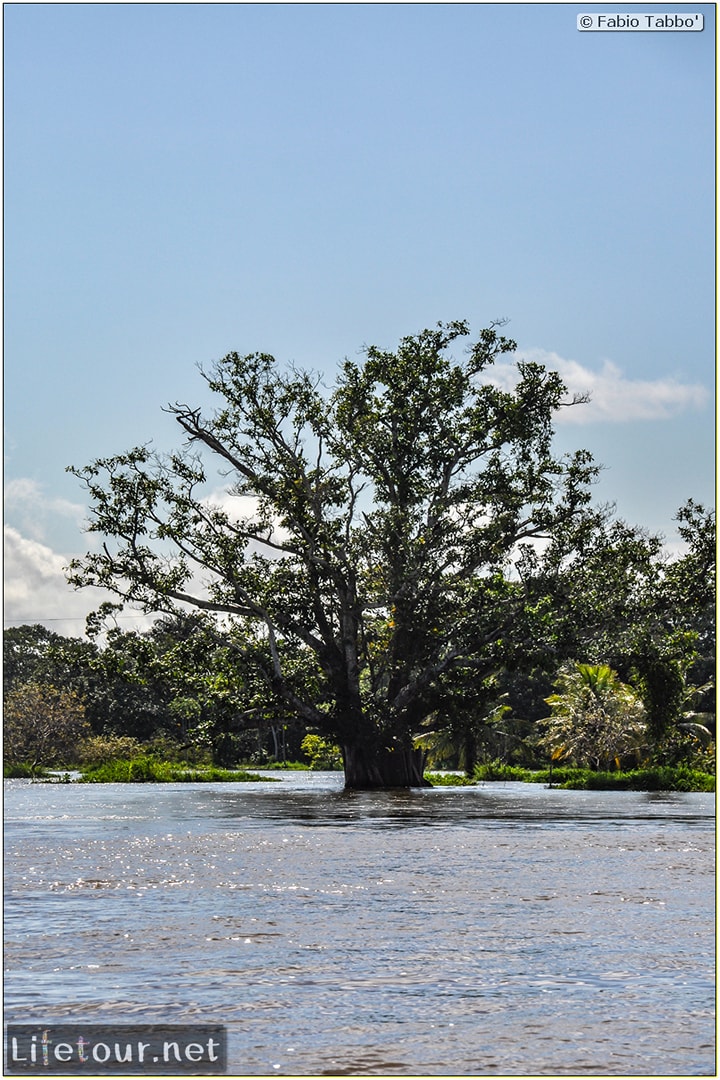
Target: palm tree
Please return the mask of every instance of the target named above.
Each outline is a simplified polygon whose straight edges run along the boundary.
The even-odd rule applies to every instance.
[[[620,680],[616,672],[607,665],[575,663],[571,668],[561,673],[555,683],[556,693],[545,699],[551,709],[551,715],[539,722],[545,730],[538,743],[550,751],[553,760],[564,760],[596,769],[619,767],[621,757],[632,751],[638,751],[643,743],[646,731],[645,710],[636,692]]]

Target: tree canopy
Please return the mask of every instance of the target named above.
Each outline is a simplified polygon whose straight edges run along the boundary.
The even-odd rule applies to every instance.
[[[495,371],[496,361],[515,352],[516,346],[492,324],[470,342],[468,324],[453,321],[402,339],[394,353],[367,346],[362,361],[343,361],[334,386],[326,389],[318,375],[283,366],[266,353],[228,354],[202,375],[220,405],[211,415],[180,402],[168,407],[186,438],[181,450],[162,457],[145,445],[72,471],[87,485],[93,510],[90,530],[105,537],[102,549],[72,563],[68,577],[76,586],[99,586],[150,612],[179,612],[193,606],[233,625],[235,664],[254,694],[295,713],[320,734],[339,741],[349,787],[422,784],[422,762],[413,740],[428,728],[451,723],[444,707],[506,666],[529,665],[548,641],[548,599],[535,586],[539,565],[533,543],[550,545],[556,568],[597,529],[598,515],[590,509],[590,486],[598,470],[586,450],[559,457],[552,447],[556,411],[572,403],[558,374],[530,361],[517,361],[513,385]],[[214,504],[206,494],[211,461],[228,477],[229,498]]]

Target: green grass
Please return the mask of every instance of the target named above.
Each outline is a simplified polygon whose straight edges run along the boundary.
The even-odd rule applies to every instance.
[[[120,759],[98,765],[81,767],[81,783],[182,783],[205,782],[251,782],[256,781],[273,782],[273,778],[242,770],[230,770],[207,766],[189,767],[165,761],[147,755],[129,759]]]
[[[492,762],[475,767],[475,777],[477,781],[499,781],[542,783],[565,789],[585,790],[686,791],[715,792],[715,776],[684,765],[649,767],[626,771],[604,772],[565,766],[561,766],[550,769],[533,770]]]
[[[476,765],[474,772],[475,781],[494,781],[537,782],[538,772],[517,766],[508,765],[497,761]]]
[[[46,776],[47,772],[44,767],[38,766],[33,769],[32,765],[28,763],[23,762],[21,763],[5,763],[3,771],[4,778],[13,779],[38,779]]]
[[[309,762],[283,761],[274,762],[270,761],[263,764],[252,764],[251,769],[259,771],[280,771],[285,770],[308,771],[310,768]]]
[[[715,776],[684,765],[650,767],[622,772],[601,772],[565,766],[535,770],[494,762],[476,766],[473,780],[458,774],[429,772],[425,775],[433,786],[464,786],[483,781],[499,781],[550,784],[562,789],[715,792]],[[254,771],[222,769],[210,766],[191,766],[166,761],[149,754],[127,759],[118,759],[104,764],[79,766],[82,783],[181,783],[214,782],[273,782],[275,778],[264,776]],[[47,770],[38,766],[34,773],[27,762],[4,765],[4,778],[47,779]]]
[[[592,772],[584,769],[583,775],[568,778],[561,786],[568,789],[605,790],[715,792],[715,779],[713,775],[681,765],[679,766],[663,766],[633,770],[624,773]]]
[[[475,785],[477,781],[466,776],[454,773],[425,772],[424,777],[434,786],[468,786]]]

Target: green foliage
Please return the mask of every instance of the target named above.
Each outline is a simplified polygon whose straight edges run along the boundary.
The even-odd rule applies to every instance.
[[[642,768],[625,771],[602,771],[564,766],[538,770],[531,770],[496,762],[476,766],[475,777],[477,781],[493,781],[539,783],[565,789],[588,790],[624,790],[647,791],[657,790],[710,792],[715,790],[715,774],[683,765]]]
[[[694,632],[697,636],[701,652],[705,654],[714,650],[715,636],[716,568],[717,559],[715,513],[690,499],[681,507],[676,516],[679,532],[687,547],[686,553],[667,566],[664,575],[665,590],[674,612],[675,621],[681,626]]]
[[[414,745],[424,751],[426,767],[443,770],[464,769],[467,776],[471,776],[478,757],[495,757],[501,744],[521,742],[520,736],[510,729],[517,726],[507,715],[512,711],[503,698],[507,696],[498,692],[497,673],[491,675],[473,685],[459,680],[457,684],[445,682],[443,689],[443,722],[435,712],[425,723],[435,730],[426,730],[414,737]]]
[[[342,755],[338,746],[315,734],[307,734],[302,741],[301,749],[308,759],[311,770],[335,770],[342,769]]]
[[[77,760],[85,766],[101,765],[122,758],[129,758],[139,756],[141,752],[141,744],[133,737],[110,734],[93,736],[85,739],[78,745],[76,750]]]
[[[620,773],[614,772],[595,772],[591,770],[578,770],[574,776],[566,777],[556,785],[568,789],[599,790],[623,790],[646,791],[662,790],[671,791],[700,791],[710,792],[715,790],[715,777],[708,773],[682,766],[672,767],[643,768]]]
[[[579,765],[590,765],[596,769],[606,768],[614,762],[619,769],[621,758],[640,749],[646,736],[646,726],[643,706],[632,688],[622,683],[615,672],[606,665],[577,664],[561,673],[555,683],[557,692],[546,699],[553,715],[538,722],[544,730],[537,744],[550,752],[554,760],[568,760]]]
[[[162,732],[142,743],[131,737],[111,734],[90,737],[83,740],[77,747],[75,760],[78,766],[84,769],[121,760],[144,760],[159,761],[172,766],[179,765],[208,766],[210,757],[208,752],[190,745],[182,745],[168,737],[166,733]]]
[[[159,685],[153,682],[146,664],[147,652],[134,655],[123,647],[126,642],[138,639],[141,635],[123,635],[118,630],[111,631],[104,650],[95,642],[58,635],[41,626],[22,626],[7,630],[4,642],[4,683],[6,693],[20,683],[29,681],[74,692],[83,702],[86,719],[95,734],[111,732],[129,735],[140,739],[148,737],[159,725],[166,710],[167,696]]]
[[[519,543],[546,536],[559,538],[587,514],[590,483],[597,471],[586,451],[561,459],[552,453],[553,418],[566,396],[560,376],[535,363],[519,361],[514,389],[503,389],[491,366],[516,348],[491,325],[456,360],[450,352],[469,331],[465,322],[452,322],[403,339],[394,353],[368,347],[363,362],[344,361],[332,393],[322,393],[318,377],[294,369],[283,371],[268,354],[228,354],[203,377],[220,402],[213,416],[180,404],[170,409],[188,440],[188,449],[159,460],[144,446],[75,471],[86,485],[94,508],[91,529],[107,538],[99,550],[71,564],[71,583],[105,588],[147,611],[179,612],[187,604],[231,620],[235,639],[230,664],[217,673],[228,703],[240,701],[245,716],[290,713],[321,734],[351,749],[360,773],[370,775],[363,761],[396,759],[405,771],[414,733],[432,713],[447,717],[446,700],[506,664],[522,664],[549,644],[550,606],[507,574]],[[209,504],[201,495],[207,476],[203,453],[231,475],[230,495],[244,498],[249,514]]]
[[[670,561],[664,552],[664,539],[621,521],[612,521],[602,512],[588,517],[566,535],[564,545],[553,540],[543,555],[532,558],[528,585],[535,593],[552,598],[553,616],[550,632],[557,657],[585,657],[592,663],[607,663],[638,690],[645,706],[650,739],[657,741],[680,719],[683,692],[710,682],[715,669],[715,514],[690,500],[676,514],[680,534],[687,545],[686,553]],[[706,689],[701,709],[714,713],[714,693]]]
[[[553,451],[553,422],[566,401],[560,376],[535,363],[519,362],[514,382],[493,369],[516,350],[495,323],[467,344],[468,324],[455,321],[403,338],[393,352],[370,346],[360,360],[346,360],[328,391],[314,374],[280,366],[269,354],[229,354],[202,375],[218,406],[210,415],[179,403],[169,408],[187,442],[180,451],[161,458],[145,445],[74,471],[88,488],[101,545],[69,569],[72,583],[104,587],[120,597],[88,620],[93,642],[62,638],[39,626],[15,628],[5,634],[6,689],[32,682],[77,693],[95,735],[167,740],[156,756],[196,761],[209,754],[216,766],[299,756],[306,731],[342,748],[358,774],[391,777],[393,760],[406,772],[413,745],[426,749],[433,767],[466,767],[497,757],[518,767],[535,764],[537,725],[561,665],[579,656],[617,672],[618,688],[570,717],[556,700],[539,744],[579,762],[608,767],[645,741],[651,764],[705,765],[707,755],[677,725],[697,721],[714,733],[715,527],[713,514],[690,499],[676,515],[687,552],[669,561],[661,539],[590,506],[589,486],[598,472],[586,451],[560,458]],[[127,601],[160,616],[150,633],[126,633],[106,624]],[[231,484],[221,505],[206,498],[211,465],[220,467]],[[645,736],[636,701],[618,705],[621,684],[632,684],[645,707]],[[687,695],[696,688],[701,721],[687,715]]]
[[[260,765],[250,762],[254,770],[289,771],[308,771],[308,763],[299,761],[280,761]]]
[[[442,786],[450,786],[454,787],[461,786],[470,786],[474,785],[476,781],[465,775],[462,775],[455,772],[425,772],[425,778],[433,787]]]
[[[655,740],[659,740],[680,717],[685,696],[685,685],[684,670],[688,664],[654,651],[650,653],[637,656],[634,663],[634,677],[644,704],[651,734]]]
[[[476,765],[474,772],[474,780],[480,781],[539,782],[540,772],[531,770],[518,766],[510,765],[500,761],[491,761]]]
[[[711,734],[705,728],[706,736],[702,737],[692,730],[684,730],[682,726],[665,734],[664,739],[654,746],[650,756],[651,763],[660,766],[674,766],[683,765],[689,768],[714,773],[716,765],[716,751],[714,739],[706,737]]]
[[[13,762],[11,763],[5,763],[3,767],[3,774],[5,779],[37,779],[47,776],[47,770],[40,766],[35,766],[31,763],[27,762]]]
[[[4,756],[8,763],[28,763],[33,771],[39,766],[62,765],[74,760],[78,745],[89,732],[84,706],[75,692],[33,682],[16,685],[7,695],[4,707]]]
[[[212,767],[198,768],[187,768],[174,763],[160,760],[149,755],[142,755],[135,758],[111,761],[100,765],[82,768],[81,783],[126,783],[233,782],[270,781],[274,778],[265,777],[243,770],[225,770]]]
[[[166,782],[171,779],[171,766],[167,763],[158,761],[148,755],[141,755],[131,759],[114,760],[97,765],[82,768],[81,782],[144,782],[153,781]]]
[[[210,749],[192,742],[182,743],[176,738],[171,737],[162,730],[142,743],[142,752],[150,755],[161,760],[179,764],[208,765],[212,764],[212,754]]]
[[[59,681],[56,677],[58,673],[49,658],[53,646],[62,642],[60,635],[55,634],[43,626],[36,624],[8,628],[3,635],[3,686],[6,694],[16,686],[31,682]]]

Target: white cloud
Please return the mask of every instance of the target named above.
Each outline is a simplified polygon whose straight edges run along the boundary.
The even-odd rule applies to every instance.
[[[220,509],[225,513],[231,523],[240,523],[245,520],[253,520],[258,511],[259,501],[258,497],[250,495],[235,495],[229,490],[224,488],[215,490],[201,501],[210,508]],[[281,544],[290,538],[290,534],[280,523],[277,514],[273,519],[270,537],[273,542]],[[267,555],[272,555],[272,550],[259,543],[252,541],[249,546],[250,551],[255,550]]]
[[[574,360],[568,360],[553,352],[540,349],[531,349],[518,352],[518,359],[541,363],[547,368],[558,372],[567,386],[570,398],[575,394],[589,394],[591,400],[587,403],[560,410],[556,418],[558,424],[584,424],[600,422],[622,422],[666,419],[688,410],[700,410],[705,406],[710,396],[706,387],[696,383],[683,383],[670,375],[652,380],[639,380],[626,377],[620,368],[609,360],[604,361],[600,370],[596,372]],[[517,383],[517,372],[512,364],[497,364],[493,370],[493,380],[508,388]]]
[[[16,528],[6,525],[4,529],[4,625],[31,624],[39,623],[60,634],[76,637],[84,636],[86,616],[105,600],[116,599],[99,589],[76,590],[66,582],[64,568],[70,560],[42,543],[24,536]],[[128,621],[128,627],[140,629],[150,624],[151,618],[142,616]]]
[[[201,500],[204,505],[224,511],[232,522],[238,523],[246,518],[251,519],[257,512],[259,500],[256,496],[246,495],[236,495],[226,488],[216,489]]]
[[[64,569],[73,556],[61,554],[46,542],[46,537],[64,529],[58,518],[78,528],[70,528],[66,540],[74,548],[87,515],[86,507],[61,498],[47,497],[41,484],[30,478],[18,478],[7,482],[4,492],[7,515],[12,517],[12,524],[4,525],[4,625],[32,624],[39,623],[58,633],[76,637],[84,636],[86,616],[106,600],[117,602],[118,598],[107,591],[93,588],[76,590],[67,582]],[[225,510],[231,520],[239,521],[244,517],[252,517],[257,509],[257,499],[249,496],[233,496],[226,490],[219,488],[202,501]],[[135,614],[128,608],[121,615],[121,625],[137,630],[148,629],[155,617]],[[81,540],[84,551],[100,546],[101,539],[90,533]],[[201,581],[192,582],[201,593],[203,589]],[[260,545],[251,544],[251,549],[266,550]]]
[[[24,533],[39,541],[45,539],[51,519],[55,515],[68,519],[80,529],[87,514],[86,506],[60,497],[49,497],[44,490],[42,485],[33,479],[22,477],[8,480],[4,486],[4,501],[6,509],[12,513]]]

